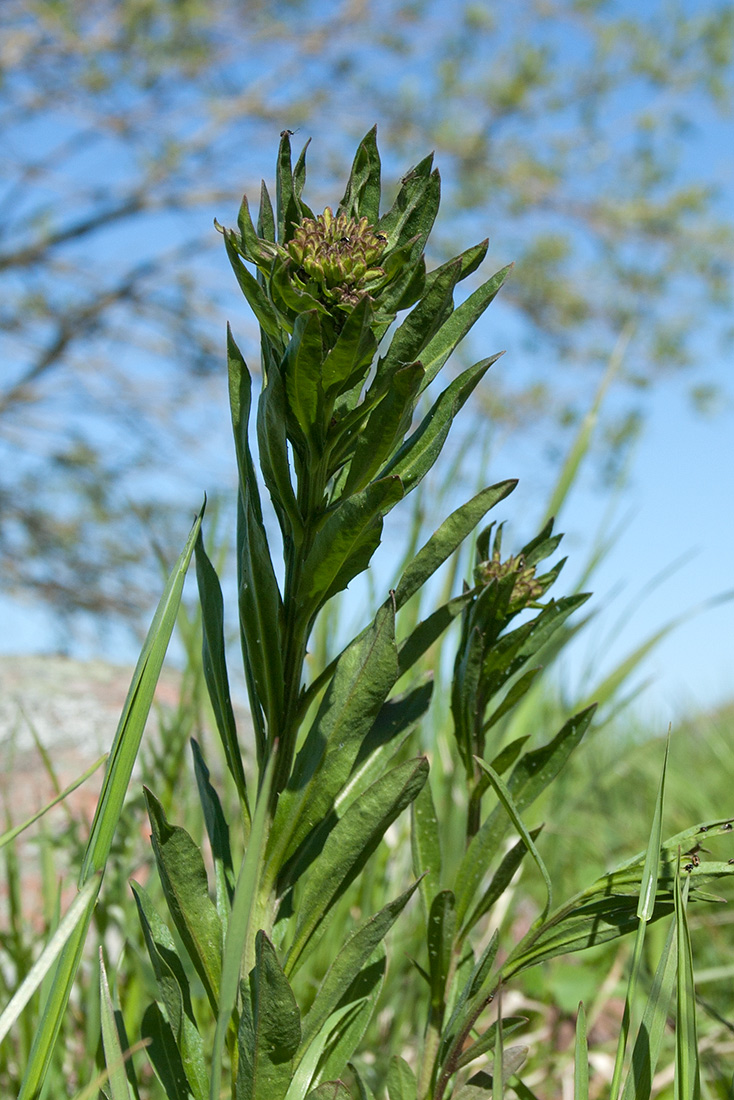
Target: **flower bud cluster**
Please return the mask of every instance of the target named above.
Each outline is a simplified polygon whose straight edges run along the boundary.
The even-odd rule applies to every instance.
[[[536,602],[543,594],[545,587],[536,577],[535,566],[526,566],[523,555],[511,556],[504,561],[500,560],[499,552],[495,551],[489,560],[479,563],[475,569],[474,577],[476,585],[485,586],[495,579],[502,579],[515,573],[515,579],[508,609],[514,613]]]
[[[323,213],[314,218],[304,218],[296,228],[293,237],[286,246],[289,258],[297,266],[290,276],[301,288],[317,294],[326,303],[356,305],[377,281],[385,277],[385,270],[378,264],[388,244],[387,237],[375,230],[366,217],[356,220],[341,213],[335,216],[328,206]]]

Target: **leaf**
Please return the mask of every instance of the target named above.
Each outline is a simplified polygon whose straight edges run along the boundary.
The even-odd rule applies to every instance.
[[[295,998],[272,945],[263,931],[258,931],[256,938],[256,964],[250,975],[250,993],[251,1005],[245,1005],[242,1014],[238,1038],[239,1060],[237,1079],[237,1096],[243,1100],[279,1100],[286,1095],[292,1076],[293,1060],[301,1039],[300,1013]]]
[[[141,1037],[147,1041],[146,1051],[157,1076],[164,1090],[167,1100],[190,1100],[191,1095],[186,1077],[171,1029],[157,1004],[153,1003],[149,1005],[144,1014],[141,1026]]]
[[[256,963],[256,938],[259,922],[258,902],[261,898],[262,883],[269,816],[269,802],[276,760],[273,754],[268,761],[261,781],[248,845],[238,876],[225,942],[222,967],[222,979],[219,1003],[215,1010],[217,1017],[211,1061],[209,1100],[219,1100],[221,1088],[223,1058],[227,1033],[236,1003],[241,970],[247,974]]]
[[[536,750],[523,755],[515,766],[508,781],[508,789],[517,809],[520,814],[534,801],[559,773],[573,751],[581,741],[591,721],[595,709],[591,707],[570,719],[550,742]],[[473,838],[460,864],[455,881],[457,901],[457,918],[462,925],[477,888],[498,850],[498,846],[508,827],[507,820],[499,805],[485,820]]]
[[[374,482],[360,493],[338,505],[318,532],[303,566],[299,596],[301,612],[306,619],[310,619],[327,600],[346,587],[353,578],[366,569],[379,543],[382,529],[382,518],[405,493],[400,477],[393,475]]]
[[[391,252],[417,236],[415,254],[420,255],[435,220],[440,199],[440,177],[437,170],[432,170],[433,158],[431,153],[419,163],[404,177],[402,185],[390,210],[382,216],[378,224],[378,230],[388,237],[388,247]],[[384,308],[393,308],[393,300],[391,296]]]
[[[453,351],[464,338],[497,294],[514,265],[510,264],[498,272],[469,296],[451,315],[441,328],[422,351],[421,358],[426,371],[424,389],[434,379]],[[496,360],[500,356],[494,356],[492,362]]]
[[[257,416],[257,436],[261,471],[277,514],[284,540],[291,540],[297,548],[302,544],[304,531],[303,521],[292,484],[286,432],[287,409],[284,383],[278,367],[274,365],[267,373],[259,398]]]
[[[228,768],[233,779],[241,805],[249,824],[250,814],[246,783],[230,694],[225,650],[223,601],[219,579],[206,553],[200,531],[195,546],[197,583],[202,613],[202,663],[208,693]]]
[[[375,1100],[374,1095],[372,1091],[363,1080],[357,1069],[353,1063],[349,1063],[349,1067],[355,1078],[359,1092],[359,1100]]]
[[[675,881],[675,920],[678,964],[677,971],[676,1020],[675,1096],[683,1100],[700,1100],[701,1088],[696,1015],[697,1008],[691,944],[685,904],[686,899],[681,890],[679,873]],[[686,880],[686,895],[690,880]]]
[[[462,939],[492,907],[499,899],[508,887],[512,879],[528,850],[523,840],[519,840],[503,858],[490,883],[461,929]],[[529,831],[531,837],[534,841],[541,832],[542,826]]]
[[[389,1100],[417,1100],[417,1084],[415,1076],[411,1068],[405,1060],[398,1056],[393,1056],[390,1060],[386,1083]]]
[[[225,932],[234,889],[234,873],[229,840],[229,831],[219,797],[209,780],[209,772],[197,742],[193,738],[191,742],[198,791],[213,857],[216,881],[216,891],[217,907]]]
[[[321,323],[318,311],[308,311],[299,315],[294,324],[292,336],[283,359],[283,368],[289,409],[308,443],[314,456],[320,454],[324,439],[324,394],[321,383],[322,360],[324,355]]]
[[[429,969],[431,984],[431,1003],[434,1010],[442,1010],[445,1004],[447,990],[446,985],[451,963],[456,925],[455,899],[452,891],[444,890],[435,895],[430,910],[427,923],[427,943],[429,959]]]
[[[409,636],[402,641],[399,650],[400,676],[404,675],[438,639],[454,620],[476,596],[476,591],[472,589],[448,601],[416,626]]]
[[[195,968],[201,979],[210,1004],[214,1012],[218,1010],[222,960],[223,931],[220,918],[209,896],[207,875],[201,852],[185,829],[169,824],[160,803],[148,789],[144,788],[147,808],[152,831],[151,839],[162,886],[170,914]]]
[[[322,981],[312,1005],[303,1021],[302,1048],[304,1052],[321,1030],[329,1017],[339,1005],[364,965],[382,941],[412,896],[418,885],[416,881],[405,892],[359,926],[347,939],[339,950]]]
[[[507,480],[483,490],[450,514],[419,551],[405,570],[395,590],[396,605],[399,610],[422,586],[450,556],[473,530],[487,512],[512,492],[517,484],[517,480]]]
[[[286,974],[292,975],[309,941],[331,908],[363,867],[382,839],[390,825],[417,795],[428,777],[428,763],[424,757],[397,766],[372,784],[346,811],[327,838],[319,858],[305,884],[300,900],[296,929],[286,964]]]
[[[261,327],[282,355],[284,348],[284,334],[280,315],[257,280],[249,271],[239,256],[236,245],[236,235],[231,231],[225,229],[223,235],[229,260],[241,290]]]
[[[462,1052],[457,1062],[457,1068],[462,1068],[467,1065],[486,1052],[494,1048],[496,1039],[497,1022],[494,1022],[479,1038]],[[502,1017],[502,1028],[503,1036],[507,1037],[528,1022],[527,1017]],[[516,1050],[527,1050],[527,1048],[509,1048]],[[505,1054],[510,1054],[508,1049]]]
[[[365,486],[391,457],[410,426],[424,373],[421,363],[410,363],[396,371],[386,395],[373,410],[366,422],[357,435],[354,451],[342,495],[346,497]]]
[[[455,1070],[456,1062],[460,1056],[466,1039],[479,1015],[491,999],[491,989],[488,993],[487,986],[497,953],[499,940],[497,931],[495,931],[481,955],[475,964],[466,982],[460,990],[448,1023],[444,1027],[436,1063],[441,1069],[440,1079],[447,1080]]]
[[[419,483],[438,458],[454,418],[491,365],[500,357],[497,355],[481,361],[460,374],[441,394],[419,426],[406,440],[382,472],[382,476],[397,475],[402,479],[406,496]]]
[[[305,1100],[351,1100],[351,1094],[343,1082],[338,1080],[324,1082],[315,1089],[310,1091]]]
[[[373,622],[349,645],[339,658],[331,681],[298,755],[287,787],[281,794],[270,838],[268,856],[274,874],[279,872],[298,846],[331,809],[337,796],[347,781],[364,740],[369,733],[398,675],[395,635],[395,612],[389,599],[378,611]]]
[[[676,980],[677,966],[677,940],[675,923],[671,923],[663,950],[658,962],[650,991],[646,1001],[632,1055],[632,1063],[619,1100],[633,1100],[650,1095],[653,1078],[668,1026],[669,1005]]]
[[[133,1092],[128,1081],[124,1057],[118,1029],[115,1010],[113,1006],[103,959],[102,949],[100,947],[100,959],[101,1029],[105,1063],[108,1073],[108,1081],[112,1100],[133,1100]]]
[[[52,1052],[65,1015],[69,996],[81,958],[86,936],[101,882],[101,874],[107,861],[156,686],[179,607],[184,580],[201,524],[202,510],[169,577],[155,614],[133,676],[110,754],[79,878],[80,888],[97,878],[82,914],[61,954],[46,1000],[41,1021],[35,1032],[18,1100],[36,1100],[52,1060]]]
[[[269,268],[272,262],[278,255],[278,251],[272,243],[258,236],[253,224],[246,195],[244,195],[238,214],[237,220],[241,238],[241,245],[242,255],[248,260],[265,269]]]
[[[330,398],[340,395],[363,381],[377,349],[377,342],[372,329],[373,316],[370,296],[365,295],[348,315],[336,342],[324,359],[321,380],[325,395]]]
[[[330,1036],[319,1064],[318,1076],[329,1079],[341,1075],[350,1058],[362,1039],[374,1012],[383,985],[386,963],[384,948],[380,946],[374,954],[378,956],[367,966],[362,969],[353,981],[337,1006],[337,1010],[351,1004],[355,1007],[352,1013],[341,1018]]]
[[[583,1002],[579,1002],[575,1036],[575,1050],[574,1061],[575,1065],[574,1082],[574,1100],[589,1100],[589,1068],[586,1012]]]
[[[433,900],[441,878],[442,860],[440,838],[437,818],[429,780],[411,805],[411,846],[413,874],[420,879],[420,886],[426,917],[430,914]]]
[[[379,208],[381,188],[381,165],[376,139],[377,129],[375,125],[367,132],[357,149],[344,195],[337,210],[356,220],[366,217],[370,225],[376,224],[379,217]]]
[[[155,910],[147,893],[138,883],[130,881],[147,949],[157,982],[161,1006],[164,1011],[164,1019],[177,1050],[177,1058],[191,1094],[196,1100],[206,1100],[208,1085],[203,1041],[198,1031],[191,1003],[189,983],[170,931]]]

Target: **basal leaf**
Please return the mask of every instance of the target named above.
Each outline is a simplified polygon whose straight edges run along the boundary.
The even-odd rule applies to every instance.
[[[301,1040],[300,1012],[293,993],[281,967],[274,948],[263,931],[258,931],[256,939],[256,962],[250,977],[250,1005],[242,1014],[238,1038],[239,1058],[237,1081],[237,1100],[281,1100],[286,1094],[292,1077],[293,1060]]]
[[[408,1063],[401,1057],[396,1055],[391,1058],[387,1076],[387,1089],[389,1100],[417,1100],[417,1084],[415,1076]]]
[[[355,155],[345,193],[338,207],[338,212],[343,212],[350,218],[366,217],[372,226],[378,222],[381,186],[381,165],[376,139],[376,125],[368,132],[359,145]]]

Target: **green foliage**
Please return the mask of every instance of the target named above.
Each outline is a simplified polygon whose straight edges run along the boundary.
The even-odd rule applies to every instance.
[[[151,972],[139,1026],[162,1097],[217,1100],[227,1089],[234,1100],[335,1100],[374,1095],[365,1068],[355,1068],[387,982],[387,935],[420,890],[423,914],[412,913],[420,1021],[412,1011],[410,1061],[401,1056],[396,1035],[374,1087],[389,1100],[462,1100],[532,1094],[520,1077],[530,1049],[504,1042],[525,1020],[502,1012],[502,989],[536,964],[638,933],[630,987],[637,983],[645,927],[673,913],[675,923],[645,1023],[659,1040],[674,974],[679,1019],[676,1064],[681,1095],[696,1096],[700,1077],[686,903],[714,901],[705,887],[733,874],[729,863],[697,860],[681,868],[680,851],[731,829],[722,818],[662,840],[662,782],[648,850],[610,871],[554,909],[551,877],[540,847],[542,825],[526,823],[526,813],[552,788],[589,730],[595,706],[584,706],[538,746],[511,724],[536,687],[537,659],[568,638],[567,620],[588,596],[548,597],[564,562],[538,572],[560,544],[551,520],[516,553],[503,557],[503,527],[491,524],[476,535],[471,581],[419,621],[414,609],[426,586],[490,511],[512,492],[514,481],[490,486],[454,510],[420,548],[414,548],[373,617],[332,661],[308,672],[307,648],[329,602],[370,567],[388,513],[415,489],[439,459],[454,420],[494,359],[484,359],[448,383],[426,409],[420,396],[500,288],[506,268],[454,309],[453,288],[484,256],[483,244],[427,275],[423,251],[438,209],[439,177],[428,157],[407,175],[390,210],[379,214],[380,162],[373,129],[359,146],[342,204],[315,217],[302,199],[306,150],[293,167],[287,131],[278,150],[274,213],[265,187],[256,230],[244,202],[236,230],[223,230],[229,260],[261,327],[263,378],[256,411],[259,466],[280,534],[278,562],[249,439],[252,385],[246,362],[228,333],[229,388],[239,481],[237,542],[239,638],[254,730],[255,760],[240,742],[229,691],[222,591],[197,523],[167,588],[140,663],[112,753],[79,884],[104,871],[190,557],[195,553],[202,619],[202,674],[235,798],[216,786],[198,742],[192,745],[200,812],[196,839],[153,792],[145,791],[160,900],[136,883],[132,889]],[[448,727],[439,745],[452,761],[433,772],[414,732],[433,700],[421,666],[428,651],[458,619]],[[21,1091],[22,1100],[39,1097],[91,915],[94,896],[60,959]],[[121,1067],[128,1045],[101,963],[101,1031],[112,1100],[137,1094],[137,1074]],[[543,897],[525,931],[516,935],[502,921],[518,872],[527,863]],[[410,809],[413,881],[392,840]],[[577,1056],[577,1088],[584,1093],[585,1030],[581,1019]],[[634,1046],[631,1073],[653,1072]],[[625,1019],[617,1066],[624,1065],[630,1018]],[[211,852],[205,855],[198,839],[205,828]]]

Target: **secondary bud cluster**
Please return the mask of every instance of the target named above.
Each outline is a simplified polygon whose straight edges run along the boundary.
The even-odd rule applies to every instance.
[[[341,213],[335,216],[328,206],[323,213],[314,218],[304,218],[296,228],[294,236],[286,246],[289,257],[297,266],[290,277],[303,289],[313,293],[317,289],[318,296],[327,303],[356,305],[374,282],[385,277],[385,270],[379,266],[379,261],[387,246],[387,237],[369,224],[366,216],[356,220]]]
[[[477,585],[485,586],[495,579],[502,579],[515,573],[515,579],[510,600],[509,609],[514,612],[532,604],[543,595],[544,586],[536,577],[535,566],[526,566],[523,555],[510,556],[504,562],[500,560],[499,552],[495,551],[490,559],[476,565],[474,577]]]

